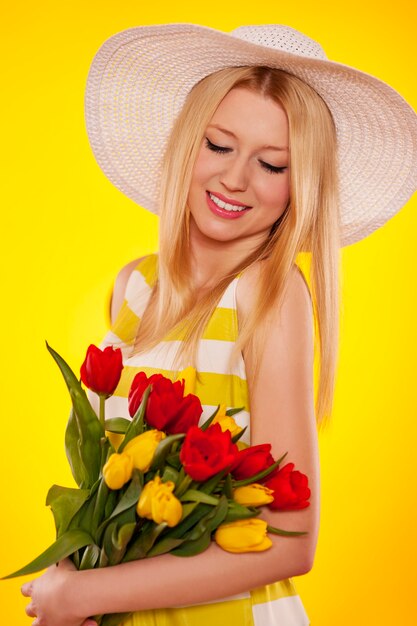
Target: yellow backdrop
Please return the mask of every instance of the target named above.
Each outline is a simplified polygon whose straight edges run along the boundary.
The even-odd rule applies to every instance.
[[[89,65],[96,50],[107,37],[122,29],[141,24],[189,21],[229,30],[241,24],[277,22],[289,24],[321,42],[329,57],[374,74],[395,87],[412,104],[417,102],[415,71],[415,10],[409,0],[336,3],[304,0],[282,3],[269,0],[255,4],[221,0],[199,3],[183,0],[142,3],[131,0],[75,0],[71,2],[39,1],[8,3],[2,22],[3,95],[0,101],[2,129],[2,317],[1,376],[2,394],[0,474],[1,488],[0,543],[0,576],[18,568],[45,548],[54,538],[52,515],[43,503],[50,484],[73,484],[62,447],[69,406],[67,393],[56,367],[44,346],[45,339],[77,369],[90,342],[99,342],[106,330],[108,297],[115,274],[127,261],[156,249],[157,219],[138,207],[112,187],[96,165],[85,134],[83,115],[83,92]],[[369,238],[342,251],[343,313],[339,372],[332,428],[320,436],[322,479],[322,521],[314,570],[295,582],[314,626],[409,625],[415,620],[416,505],[415,501],[416,381],[417,318],[414,247],[417,224],[416,197],[396,217]],[[1,623],[17,626],[28,624],[19,590],[22,580],[0,582]]]

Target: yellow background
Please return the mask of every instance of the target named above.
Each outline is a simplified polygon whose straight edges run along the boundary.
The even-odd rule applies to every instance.
[[[69,408],[67,394],[57,369],[44,346],[45,339],[77,369],[90,342],[99,342],[106,330],[106,305],[114,276],[124,263],[156,248],[157,220],[114,189],[97,167],[88,144],[83,121],[83,92],[90,61],[101,43],[113,33],[140,24],[189,21],[229,30],[241,24],[277,22],[289,24],[321,42],[329,57],[375,75],[395,87],[414,107],[417,101],[415,73],[415,9],[410,1],[290,2],[265,1],[251,5],[236,1],[201,3],[186,1],[146,3],[129,0],[9,2],[2,21],[3,94],[1,100],[2,137],[1,340],[0,575],[18,568],[53,542],[53,516],[43,504],[50,484],[72,484],[63,449],[64,431]],[[342,251],[343,313],[339,371],[332,428],[320,436],[322,479],[322,522],[314,570],[295,581],[313,626],[407,625],[415,623],[416,502],[416,325],[415,248],[417,209],[415,197],[396,217],[369,238]],[[0,582],[1,623],[16,626],[28,624],[19,590],[22,580]]]

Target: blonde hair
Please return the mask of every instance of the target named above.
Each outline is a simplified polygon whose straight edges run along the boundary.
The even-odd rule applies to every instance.
[[[195,362],[198,343],[215,307],[228,284],[244,269],[263,259],[260,280],[254,305],[241,330],[235,351],[250,351],[257,373],[263,340],[261,323],[272,310],[281,304],[289,273],[301,252],[310,252],[310,281],[320,364],[316,405],[316,418],[320,425],[330,416],[333,399],[337,358],[339,319],[338,291],[339,261],[339,222],[336,153],[336,135],[333,119],[324,101],[315,91],[300,79],[281,70],[256,66],[223,69],[204,78],[191,90],[173,128],[167,145],[162,168],[160,206],[160,242],[158,278],[135,340],[134,352],[142,352],[156,345],[174,328],[184,337],[178,356],[180,366]],[[210,293],[198,300],[191,287],[187,200],[193,169],[207,126],[219,104],[231,89],[237,87],[252,90],[276,101],[286,112],[289,125],[290,147],[290,203],[267,239],[229,274],[224,276]]]

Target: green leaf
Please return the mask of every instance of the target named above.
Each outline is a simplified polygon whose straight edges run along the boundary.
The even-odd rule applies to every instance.
[[[98,478],[101,470],[101,449],[100,442],[104,435],[104,431],[82,387],[80,382],[64,359],[47,344],[47,348],[59,367],[69,390],[73,406],[67,426],[65,437],[66,452],[74,478],[80,488],[90,488]]]
[[[135,414],[126,431],[124,439],[120,445],[118,451],[120,454],[124,448],[130,440],[139,435],[144,431],[144,420],[148,398],[151,391],[151,385],[149,385],[145,391],[143,395],[142,400]]]
[[[185,434],[174,434],[176,435],[171,435],[160,441],[156,449],[150,470],[155,471],[159,469],[163,466],[168,455],[171,451],[172,446],[175,442],[183,440],[185,438]]]
[[[73,563],[77,569],[79,569],[80,563],[80,550],[76,550],[70,557],[73,562]]]
[[[90,490],[89,496],[86,500],[81,507],[73,517],[69,523],[68,529],[82,529],[90,534],[91,526],[91,522],[95,501],[95,497],[99,485],[99,481],[96,481]]]
[[[188,475],[184,475],[184,471],[179,473],[178,483],[174,491],[174,495],[178,498],[180,498],[189,488],[192,484],[193,482],[192,478]],[[184,476],[184,478],[181,477]]]
[[[34,573],[42,570],[52,565],[69,556],[79,549],[87,545],[93,544],[94,542],[90,535],[84,531],[80,530],[68,530],[40,555],[24,567],[9,575],[2,579],[7,579]]]
[[[227,416],[232,416],[244,410],[244,407],[240,407],[238,408],[231,408],[225,411]]]
[[[86,489],[81,489],[71,488],[54,485],[48,491],[46,501],[46,505],[51,507],[55,522],[57,537],[61,536],[67,529],[74,516],[90,496],[90,490]]]
[[[247,429],[247,426],[245,426],[245,427],[231,438],[232,442],[235,443],[241,439]]]
[[[200,427],[200,429],[204,431],[209,427],[216,416],[220,408],[220,405],[218,405],[214,412]]]
[[[80,564],[78,568],[79,570],[92,569],[94,568],[99,559],[101,551],[99,547],[94,544],[90,544],[92,545],[87,546],[85,550]]]
[[[113,522],[109,523],[106,528],[103,536],[102,545],[104,549],[109,562],[110,562],[112,556],[113,544],[112,538],[113,536],[113,532],[117,531],[117,522],[113,521]]]
[[[152,548],[148,552],[146,556],[149,557],[157,556],[171,551],[182,544],[184,540],[171,537],[163,537],[160,541],[156,542]]]
[[[209,494],[213,492],[216,488],[225,475],[225,471],[221,471],[215,475],[199,486],[199,490],[205,493]]]
[[[211,533],[215,530],[223,523],[226,516],[228,512],[228,501],[227,497],[223,495],[220,500],[214,512],[213,511],[214,515],[208,520],[207,528]]]
[[[228,523],[242,519],[246,519],[250,518],[255,517],[261,513],[259,509],[247,507],[236,502],[228,502],[229,507],[227,514],[224,520],[224,523]]]
[[[169,530],[166,535],[167,537],[178,538],[183,538],[187,532],[195,526],[207,513],[212,511],[213,507],[211,505],[203,504],[196,504],[194,510],[184,519],[175,527]]]
[[[135,509],[139,499],[143,483],[143,475],[139,470],[135,469],[132,474],[132,478],[125,492],[120,499],[118,503],[108,518],[104,520],[98,530],[98,536],[99,538],[109,522],[124,512],[131,509]]]
[[[153,522],[150,522],[142,527],[139,537],[129,547],[123,559],[124,562],[145,558],[147,554],[151,549],[161,533],[169,526],[164,522],[158,525]]]
[[[219,502],[219,499],[196,489],[189,489],[180,498],[181,502],[184,501],[204,503],[210,505],[217,506]]]
[[[180,471],[182,466],[179,456],[180,456],[179,452],[169,454],[166,459],[166,463],[174,468],[178,471]],[[173,449],[175,448],[175,444],[174,443]]]
[[[169,466],[165,466],[162,476],[162,481],[165,482],[171,481],[175,483],[176,485],[179,478],[179,472],[175,469],[174,468]]]
[[[127,430],[131,423],[131,420],[125,418],[119,417],[115,417],[117,418],[112,418],[105,420],[105,430],[109,432],[120,434],[125,434]]]
[[[227,512],[227,505],[225,510],[224,501],[222,499],[220,510],[220,514],[218,515],[219,506],[213,507],[194,527],[187,536],[187,539],[194,541],[198,539],[201,535],[207,531],[211,531],[213,519],[215,520],[218,518],[223,520]],[[226,500],[226,506],[227,504],[227,498]]]
[[[91,523],[91,531],[94,537],[100,524],[102,521],[104,516],[105,506],[110,490],[103,478],[101,478],[96,497],[92,514]]]
[[[108,519],[112,514],[114,510],[117,505],[117,503],[119,495],[117,490],[110,490],[107,500],[105,504],[104,517],[104,519]]]
[[[226,476],[226,477],[223,489],[223,493],[226,495],[229,500],[233,500],[233,487],[231,475],[229,472]]]
[[[98,566],[98,568],[108,567],[108,558],[107,556],[104,548],[101,548],[100,556]]]
[[[195,540],[184,541],[182,545],[175,549],[170,552],[177,556],[193,556],[202,552],[208,548],[211,542],[211,535],[209,531],[205,531],[199,538]]]
[[[111,536],[112,546],[111,554],[109,556],[109,565],[115,565],[120,563],[126,551],[126,547],[133,535],[136,526],[136,522],[134,521],[123,525],[119,527],[114,528]]]

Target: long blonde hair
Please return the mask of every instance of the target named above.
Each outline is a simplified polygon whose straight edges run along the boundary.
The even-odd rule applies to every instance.
[[[336,155],[336,134],[333,119],[325,103],[313,89],[296,77],[281,70],[257,66],[222,69],[204,78],[192,89],[175,123],[168,142],[162,168],[160,203],[160,247],[158,265],[158,279],[141,323],[134,347],[134,352],[142,352],[155,346],[174,329],[184,337],[178,355],[178,367],[194,363],[199,340],[214,309],[226,287],[242,270],[263,259],[260,282],[252,309],[241,329],[235,351],[250,351],[257,373],[262,347],[262,322],[273,308],[281,304],[288,276],[300,252],[310,252],[310,279],[317,340],[319,345],[319,370],[316,412],[317,421],[321,425],[331,415],[337,359],[339,321],[339,215]],[[198,300],[191,287],[187,200],[193,168],[204,137],[205,130],[219,104],[229,91],[237,87],[252,90],[274,100],[286,111],[289,124],[290,148],[290,203],[265,242],[230,273],[224,276],[209,294]]]

